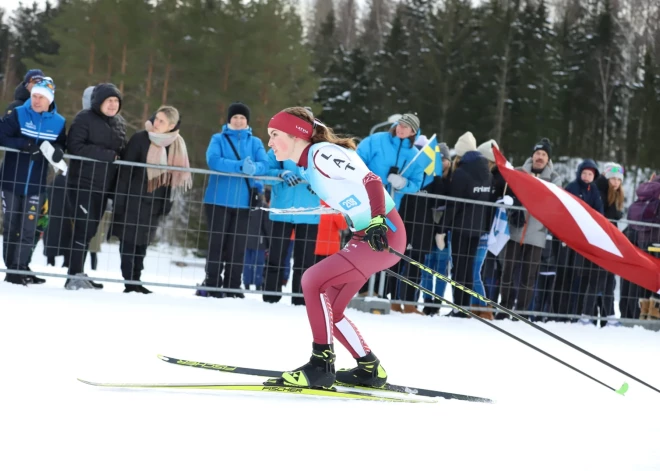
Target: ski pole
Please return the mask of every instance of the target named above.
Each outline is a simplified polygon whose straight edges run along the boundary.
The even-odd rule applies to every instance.
[[[634,380],[659,393],[660,389],[657,388],[601,358],[536,324],[523,317],[511,310],[460,284],[446,276],[439,273],[407,256],[389,247],[389,252],[395,254],[403,260],[415,266],[437,278],[459,289],[494,308],[506,313],[559,341],[571,347],[597,361]]]
[[[415,288],[427,294],[469,316],[489,326],[536,351],[556,361],[574,371],[615,392],[620,395],[624,395],[628,389],[628,383],[624,382],[621,387],[617,389],[599,380],[577,368],[545,351],[488,321],[480,317],[468,310],[451,302],[414,282],[399,274],[387,269],[386,273],[393,276]]]

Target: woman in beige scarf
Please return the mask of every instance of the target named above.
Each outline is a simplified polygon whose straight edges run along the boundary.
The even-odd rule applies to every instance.
[[[145,130],[135,133],[129,141],[121,161],[148,164],[148,168],[135,166],[122,165],[118,173],[117,188],[114,203],[112,234],[120,239],[121,275],[128,281],[139,281],[143,267],[143,263],[147,247],[152,240],[162,217],[167,215],[171,209],[173,190],[187,191],[192,185],[192,176],[188,170],[174,171],[154,166],[162,166],[190,168],[185,142],[179,133],[180,117],[178,110],[170,106],[161,106],[149,121],[145,122]],[[126,284],[125,293],[134,292],[148,294],[152,292],[140,284]]]

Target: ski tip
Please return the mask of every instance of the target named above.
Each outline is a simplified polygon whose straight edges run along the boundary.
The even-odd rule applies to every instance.
[[[622,395],[623,397],[628,390],[629,388],[629,386],[627,382],[624,382],[622,386],[617,390],[616,389],[616,393]]]
[[[164,356],[166,355],[158,354],[157,357],[162,360],[164,361],[168,361],[169,359],[169,357]]]

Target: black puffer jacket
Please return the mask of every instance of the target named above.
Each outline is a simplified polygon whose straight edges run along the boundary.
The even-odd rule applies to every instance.
[[[91,109],[80,111],[76,116],[70,128],[67,143],[67,147],[70,154],[91,158],[99,162],[71,160],[68,178],[68,186],[104,192],[112,191],[116,176],[117,166],[113,164],[116,156],[120,156],[126,144],[126,128],[124,120],[118,114],[113,117],[108,117],[101,112],[101,105],[108,97],[117,97],[120,101],[119,105],[121,111],[121,96],[119,91],[113,84],[105,83],[96,86],[92,95],[91,104]]]
[[[111,233],[126,244],[148,245],[152,240],[158,228],[161,218],[169,213],[172,208],[170,186],[161,186],[152,192],[148,192],[147,168],[141,167],[122,165],[118,173],[116,193],[112,196],[114,200],[113,213],[113,221]],[[151,142],[147,131],[143,130],[138,132],[131,137],[123,156],[123,160],[132,162],[145,163]],[[167,146],[165,152],[170,152]]]
[[[479,152],[471,151],[464,155],[453,173],[448,187],[447,196],[473,200],[477,202],[490,202],[492,195],[493,177],[488,167],[488,162]],[[490,206],[452,201],[447,201],[447,207],[443,221],[436,231],[438,233],[445,233],[451,231],[470,237],[478,237],[489,230],[492,220],[491,215],[492,211]]]

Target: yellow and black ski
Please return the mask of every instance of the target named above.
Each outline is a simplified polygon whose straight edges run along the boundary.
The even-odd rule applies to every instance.
[[[389,402],[409,403],[436,402],[431,398],[399,397],[388,396],[386,390],[381,393],[375,392],[353,391],[349,388],[335,387],[331,389],[317,389],[293,386],[271,384],[267,382],[259,384],[240,384],[218,383],[209,384],[199,383],[101,383],[84,380],[79,378],[78,380],[85,384],[98,387],[124,389],[154,389],[177,390],[200,390],[279,393],[291,395],[300,395],[324,398],[332,398],[350,400],[382,401]]]
[[[396,385],[388,383],[382,388],[358,387],[335,382],[335,386],[342,387],[349,387],[354,390],[358,390],[366,392],[380,392],[385,391],[395,393],[404,394],[408,396],[419,396],[435,398],[453,399],[472,402],[493,403],[493,400],[486,398],[461,394],[440,391],[427,389]],[[229,373],[274,378],[281,377],[283,371],[234,366],[180,359],[161,355],[157,357],[168,363],[184,366]]]

